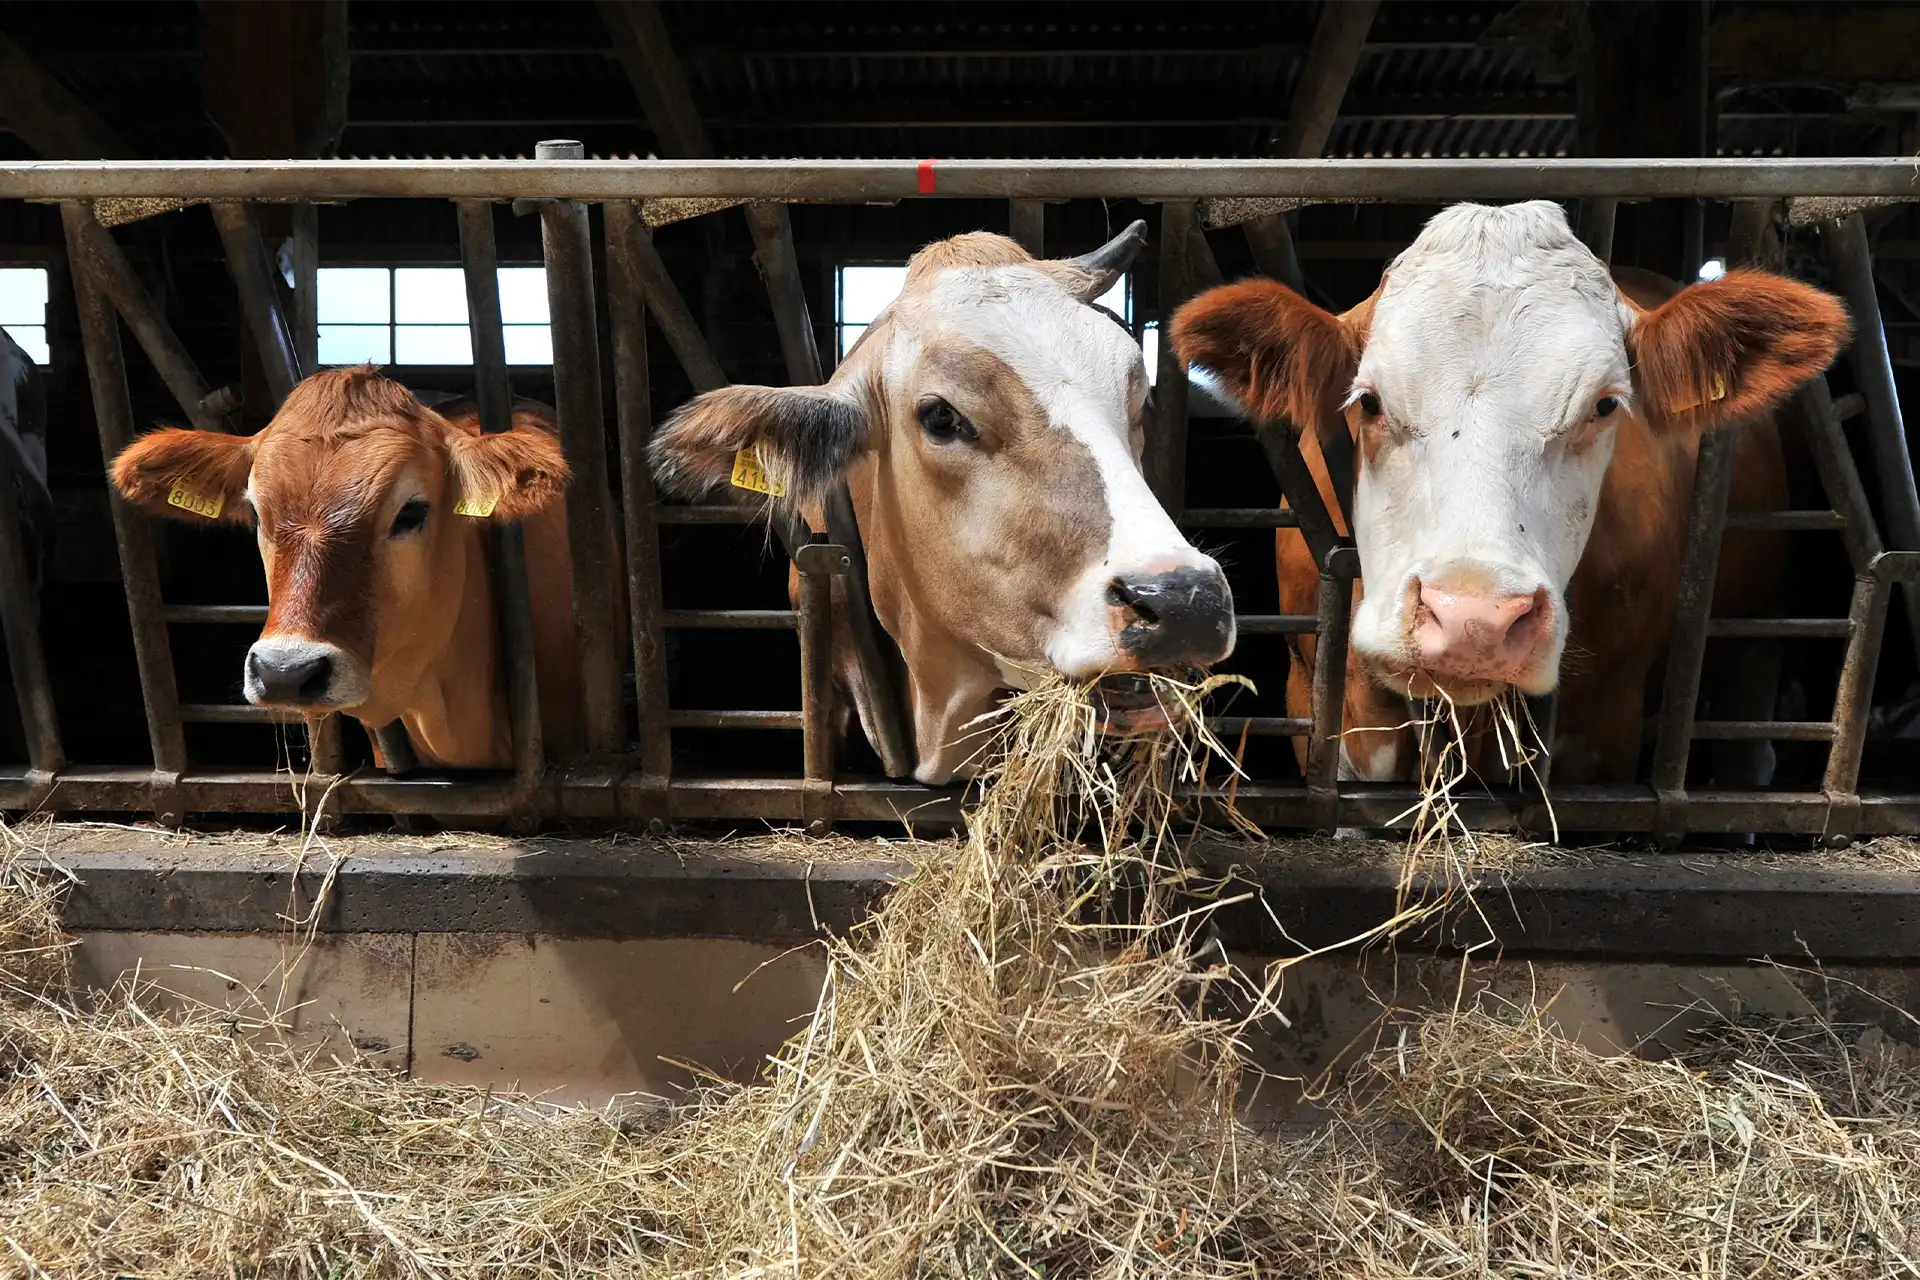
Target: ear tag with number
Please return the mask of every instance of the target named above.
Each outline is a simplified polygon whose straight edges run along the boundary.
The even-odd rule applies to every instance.
[[[769,476],[761,466],[754,451],[742,449],[736,453],[730,483],[735,487],[776,497],[784,497],[787,493],[785,486]]]
[[[180,485],[174,485],[167,498],[168,504],[211,520],[219,517],[224,507],[224,495],[204,495],[187,489]]]
[[[481,519],[489,517],[496,508],[499,496],[496,492],[479,499],[463,496],[456,502],[454,510],[457,515]]]

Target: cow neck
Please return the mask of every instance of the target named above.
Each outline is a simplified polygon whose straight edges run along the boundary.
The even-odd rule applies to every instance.
[[[857,526],[851,533],[862,541],[873,608],[880,625],[877,632],[890,652],[881,655],[905,675],[906,731],[911,734],[915,774],[931,769],[946,778],[977,754],[979,742],[959,735],[958,728],[993,710],[1003,686],[998,667],[969,645],[922,619],[907,576],[887,560],[886,521],[910,519],[912,513],[894,509],[883,511],[876,501],[876,468],[865,459],[848,469],[848,488]],[[863,688],[855,695],[865,723],[873,700],[871,691]]]
[[[485,542],[485,527],[480,521],[462,520],[461,544],[465,562],[465,585],[453,630],[442,658],[425,669],[405,708],[398,715],[421,765],[473,768],[505,767],[512,762],[504,695],[498,675],[502,668],[491,565]]]

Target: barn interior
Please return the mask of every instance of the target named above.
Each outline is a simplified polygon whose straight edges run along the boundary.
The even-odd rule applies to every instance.
[[[1920,3],[1747,3],[1736,0],[1225,0],[903,4],[692,0],[453,4],[411,0],[151,0],[61,5],[0,2],[0,160],[528,157],[553,138],[606,158],[1247,158],[1902,157],[1920,154]],[[535,1084],[577,1101],[690,1083],[690,1064],[745,1076],[813,1005],[822,965],[801,943],[855,924],[900,868],[890,848],[837,840],[759,850],[679,842],[651,861],[626,844],[451,845],[410,820],[399,838],[384,815],[353,814],[323,886],[286,812],[187,813],[189,831],[70,826],[50,857],[86,884],[63,908],[92,982],[172,964],[171,987],[216,1004],[261,973],[304,1012],[288,1018],[413,1074],[491,1088]],[[1753,1007],[1798,1008],[1793,979],[1746,964],[1753,955],[1813,953],[1858,987],[1842,1012],[1910,1039],[1885,1008],[1914,1006],[1910,863],[1728,866],[1696,859],[1550,866],[1493,909],[1509,964],[1491,982],[1515,998],[1558,985],[1596,1044],[1638,1045],[1675,1031],[1671,1010],[1718,982]],[[154,756],[60,206],[0,199],[0,324],[38,368],[47,503],[27,511],[52,704],[67,762],[144,770]],[[443,199],[256,205],[281,304],[308,367],[372,360],[422,394],[470,392],[474,378],[454,205]],[[1163,249],[1164,207],[1140,200],[932,200],[789,206],[792,246],[816,347],[830,366],[891,294],[907,256],[934,238],[985,228],[1059,255],[1083,252],[1142,217],[1150,243],[1111,302],[1160,380],[1159,326],[1191,271]],[[239,672],[267,593],[250,533],[152,522],[191,768],[299,771],[307,737],[244,706]],[[792,779],[802,767],[800,652],[793,629],[671,631],[666,648],[675,776]],[[126,262],[212,393],[202,407],[239,432],[258,431],[277,401],[213,214],[205,204],[98,211]],[[1908,204],[1852,210],[1868,240],[1889,395],[1843,359],[1828,376],[1836,400],[1876,406],[1843,425],[1875,520],[1891,546],[1920,550],[1907,427],[1920,367],[1920,229]],[[1314,203],[1261,224],[1198,229],[1224,278],[1295,271],[1308,297],[1335,309],[1359,302],[1438,204]],[[791,372],[750,223],[734,207],[660,221],[650,238],[728,381],[785,384]],[[787,564],[763,523],[662,523],[664,606],[670,610],[787,610]],[[1348,938],[1394,910],[1394,872],[1333,862],[1314,844],[1262,874],[1287,890],[1278,914],[1225,941],[1256,956]],[[1912,831],[1920,766],[1920,674],[1908,603],[1896,597],[1880,648],[1859,783]],[[1727,202],[1654,198],[1612,211],[1611,258],[1686,281],[1711,277],[1733,258],[1737,211]],[[1194,510],[1271,511],[1281,497],[1255,432],[1198,382],[1190,385],[1184,502]],[[494,206],[512,391],[554,402],[540,218]],[[1336,959],[1302,978],[1288,1008],[1298,1033],[1272,1050],[1312,1071],[1370,1020],[1382,973]],[[1784,614],[1844,622],[1855,580],[1840,533],[1826,526],[1793,539]],[[1774,719],[1817,723],[1835,703],[1847,631],[1784,637]],[[1207,528],[1243,614],[1278,612],[1271,528]],[[1221,709],[1234,717],[1284,718],[1285,635],[1247,635],[1227,665],[1258,685]],[[135,427],[183,421],[176,390],[132,341],[125,361]],[[652,419],[661,420],[696,390],[686,365],[657,326],[647,347]],[[1806,739],[1774,742],[1773,791],[1818,797],[1828,746]],[[1835,283],[1821,235],[1773,211],[1780,266],[1815,284]],[[32,740],[14,698],[0,696],[0,775],[31,793]],[[1455,997],[1459,951],[1441,941],[1397,978],[1432,1004]],[[1251,778],[1298,787],[1292,744],[1279,734],[1246,739]],[[590,205],[602,370],[613,369],[603,209]],[[839,762],[846,779],[877,779],[881,762],[857,736]],[[777,727],[700,727],[703,714],[778,710]],[[766,825],[746,807],[688,831],[703,838]],[[287,961],[287,920],[309,907],[318,940]],[[1801,457],[1793,506],[1812,512],[1830,503]],[[369,770],[370,742],[347,724],[341,763]],[[600,387],[616,499],[615,385]],[[1712,787],[1717,755],[1695,750],[1687,785]],[[1567,202],[1590,243],[1604,215],[1596,203]],[[90,804],[84,817],[151,821],[154,811]],[[1738,831],[1691,833],[1688,850],[1744,842]],[[1814,840],[1803,830],[1759,842],[1801,856]],[[632,679],[625,690],[630,743],[641,733]],[[1653,755],[1658,692],[1649,697],[1645,773]]]
[[[2,6],[4,158],[517,157],[556,137],[603,157],[1460,157],[1900,155],[1920,149],[1910,53],[1920,46],[1920,7],[1905,5],[1463,3],[759,4],[180,3]],[[0,206],[0,264],[13,269],[6,321],[43,367],[52,512],[41,591],[55,702],[69,759],[132,766],[150,757],[133,650],[58,209],[11,200]],[[454,218],[444,202],[364,200],[260,212],[291,320],[319,365],[371,358],[420,391],[470,391]],[[897,284],[897,267],[922,243],[968,229],[1010,230],[1009,202],[950,199],[878,206],[796,205],[791,230],[816,342],[831,364]],[[239,430],[258,430],[274,406],[206,206],[130,218],[111,233]],[[729,210],[655,227],[654,240],[729,380],[780,384],[788,375],[746,220]],[[207,768],[300,761],[303,735],[243,715],[238,683],[247,625],[177,625],[172,630],[191,761]],[[1323,203],[1287,216],[1306,294],[1337,309],[1362,299],[1436,206]],[[718,629],[670,638],[671,704],[721,710],[799,705],[793,633]],[[683,525],[662,530],[667,608],[785,608],[785,569],[762,527]],[[1686,281],[1721,265],[1732,213],[1725,203],[1663,199],[1620,207],[1612,257]],[[1280,497],[1251,431],[1201,387],[1193,393],[1186,501],[1195,508],[1271,508]],[[259,604],[266,598],[250,536],[160,524],[163,594],[171,606]],[[1909,400],[1920,355],[1920,255],[1907,206],[1867,210],[1884,333],[1901,399]],[[1883,783],[1914,767],[1914,643],[1897,608],[1886,639],[1863,780]],[[797,730],[676,730],[677,770],[792,773],[801,753]],[[1054,252],[1082,252],[1154,206],[1118,199],[1040,205],[1022,232]],[[514,392],[551,402],[538,274],[524,270],[507,312]],[[1849,579],[1836,539],[1795,540],[1792,615],[1844,617]],[[1272,539],[1261,529],[1210,529],[1243,614],[1275,612]],[[1779,718],[1804,719],[1835,696],[1837,645],[1789,640]],[[1163,276],[1158,235],[1112,302],[1156,366]],[[1260,685],[1231,709],[1237,715],[1281,717],[1285,637],[1250,634],[1229,664]],[[1231,226],[1203,232],[1226,279],[1273,269],[1252,238]],[[494,222],[503,267],[539,267],[540,227],[500,206]],[[653,414],[665,415],[695,389],[667,342],[649,349]],[[181,412],[153,368],[128,361],[136,423],[179,422]],[[1819,777],[1822,747],[1780,742],[1776,785],[1802,788]],[[1256,778],[1296,772],[1285,738],[1251,739],[1247,760]],[[1827,269],[1806,235],[1785,236],[1787,265],[1818,283]],[[25,760],[20,723],[8,706],[6,754]],[[857,742],[845,767],[873,773],[879,762]],[[349,761],[370,760],[366,742],[349,731]]]

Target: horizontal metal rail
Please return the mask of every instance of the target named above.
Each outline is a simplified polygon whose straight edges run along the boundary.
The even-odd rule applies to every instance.
[[[721,729],[798,730],[805,728],[804,713],[798,710],[697,710],[675,709],[668,713],[668,726],[678,729]]]
[[[202,605],[165,605],[162,611],[163,619],[169,623],[219,625],[264,625],[268,614],[268,607],[264,605]]]
[[[600,201],[709,198],[783,202],[904,200],[919,197],[1200,199],[1230,197],[1279,197],[1320,201],[1395,200],[1428,203],[1477,198],[1713,198],[1868,197],[1920,200],[1920,176],[1905,158],[1488,159],[1484,158],[1269,160],[1195,158],[1122,160],[955,159],[951,160],[399,160],[22,162],[0,165],[0,198],[47,200],[118,198],[269,201],[415,197]]]
[[[794,610],[724,609],[703,610],[669,609],[662,612],[662,625],[672,629],[739,630],[792,630],[798,625],[798,612]]]
[[[551,770],[542,781],[540,812],[583,819],[802,820],[810,800],[806,778],[672,778],[664,788],[651,787],[638,770],[611,773],[573,768]],[[1652,829],[1657,802],[1649,786],[1557,786],[1552,795],[1552,817],[1537,796],[1513,793],[1455,795],[1462,818],[1476,827],[1545,833],[1556,818],[1562,831],[1645,832]],[[515,791],[505,773],[453,779],[429,775],[403,779],[364,774],[343,780],[334,796],[340,812],[487,816],[511,812]],[[1682,802],[1689,830],[1710,835],[1765,831],[1818,836],[1825,830],[1830,802],[1819,792],[1780,793],[1702,789],[1688,792]],[[16,769],[0,772],[0,809],[25,809],[44,804],[58,809],[132,812],[151,805],[153,774],[145,767],[63,769],[50,791],[44,779]],[[834,787],[837,816],[847,821],[955,822],[959,816],[959,791],[884,781],[841,780]],[[183,773],[175,784],[176,802],[191,813],[276,813],[293,808],[288,775],[264,770]],[[1337,787],[1343,822],[1356,827],[1403,828],[1420,792],[1409,786],[1341,782]],[[1242,783],[1233,790],[1235,808],[1263,827],[1311,827],[1316,800],[1299,784]],[[1862,836],[1920,832],[1920,795],[1862,791],[1855,833]],[[1181,792],[1182,799],[1219,803],[1223,791]]]

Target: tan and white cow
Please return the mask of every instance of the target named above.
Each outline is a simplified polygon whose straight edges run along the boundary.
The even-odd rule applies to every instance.
[[[153,515],[254,526],[267,578],[270,615],[244,663],[244,691],[250,703],[308,714],[341,710],[373,729],[401,719],[423,764],[502,768],[512,762],[505,671],[485,527],[491,521],[525,521],[544,739],[556,754],[585,746],[571,606],[571,570],[562,497],[570,472],[551,424],[539,413],[517,405],[513,431],[483,436],[471,401],[450,403],[447,415],[425,407],[402,385],[366,367],[318,373],[298,384],[268,426],[252,437],[169,428],[144,435],[113,460],[111,481],[127,499]]]
[[[1404,781],[1417,764],[1404,699],[1442,693],[1469,707],[1515,689],[1532,695],[1562,688],[1556,779],[1630,781],[1641,747],[1643,694],[1665,653],[1676,605],[1686,512],[1702,432],[1722,426],[1738,430],[1733,506],[1768,510],[1785,504],[1785,474],[1773,408],[1834,358],[1851,330],[1844,308],[1827,294],[1782,277],[1745,269],[1683,289],[1644,272],[1610,272],[1572,233],[1558,204],[1533,201],[1499,208],[1459,204],[1434,217],[1361,306],[1334,316],[1267,279],[1211,289],[1177,314],[1171,340],[1183,360],[1212,372],[1250,414],[1307,425],[1339,413],[1358,446],[1352,523],[1366,588],[1354,609],[1341,767],[1346,777]],[[1763,613],[1780,563],[1775,535],[1729,534],[1714,603],[1721,614]],[[1283,610],[1313,613],[1319,575],[1297,530],[1282,530],[1277,541]],[[1311,636],[1298,642],[1287,694],[1291,713],[1305,715],[1314,656]],[[1330,509],[1333,492],[1310,430],[1302,442]]]
[[[1148,384],[1140,349],[1126,329],[1087,303],[1107,290],[1145,239],[1138,223],[1103,249],[1077,260],[1036,260],[1006,237],[978,232],[935,243],[913,256],[904,287],[823,387],[729,387],[699,396],[664,425],[651,444],[655,471],[667,491],[691,497],[727,482],[738,452],[749,449],[791,493],[816,530],[826,486],[846,477],[866,551],[874,610],[904,656],[918,779],[939,784],[967,771],[976,748],[966,726],[1038,670],[1094,677],[1210,663],[1230,653],[1235,636],[1230,592],[1220,566],[1185,540],[1151,492],[1141,472]],[[1120,680],[1107,687],[1110,726],[1137,729],[1158,715],[1151,698]],[[871,734],[868,698],[844,645],[839,669]]]

